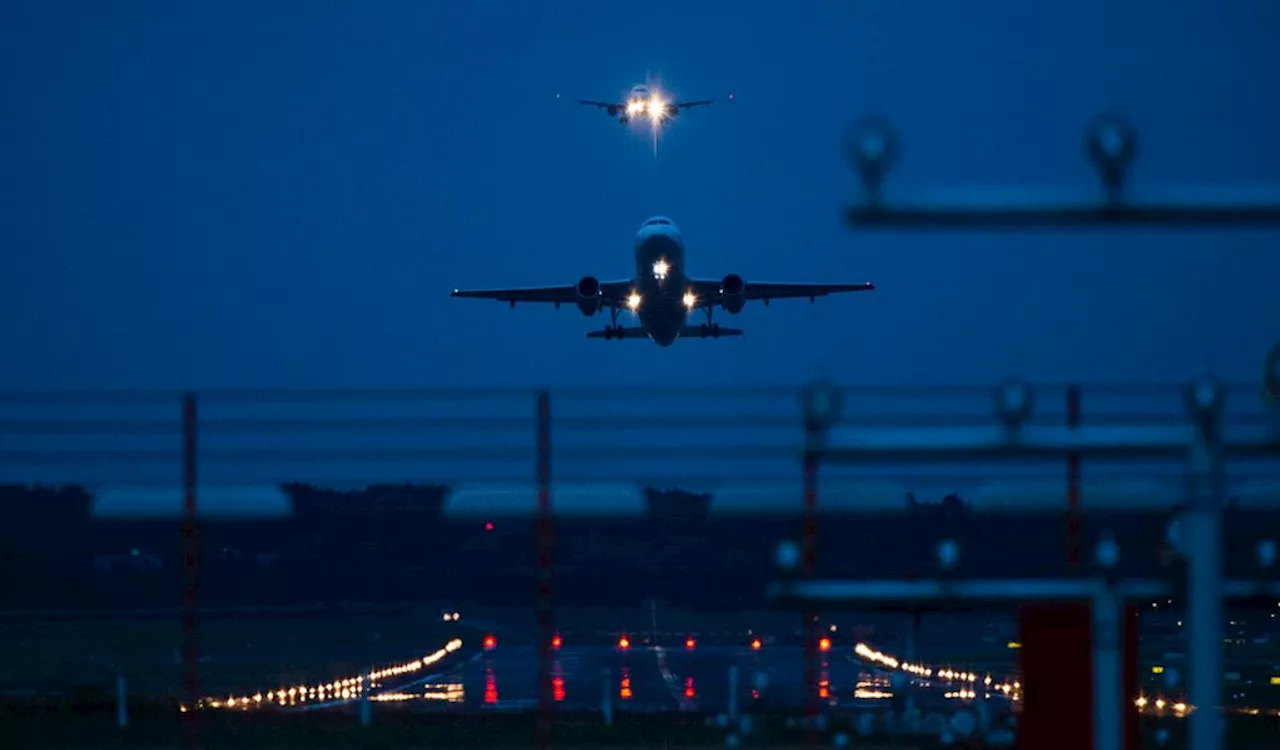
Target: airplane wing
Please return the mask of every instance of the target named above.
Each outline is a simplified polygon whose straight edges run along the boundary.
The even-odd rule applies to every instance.
[[[678,109],[683,109],[700,106],[705,106],[713,104],[715,100],[697,100],[699,101],[681,102],[677,102],[674,106]]]
[[[578,300],[576,285],[563,286],[494,289],[480,290],[452,290],[451,297],[479,299],[488,299],[505,302],[514,307],[516,303],[549,303],[558,306],[562,304],[575,304]],[[600,282],[602,301],[604,307],[620,307],[624,305],[633,285],[630,280]]]
[[[598,107],[604,109],[616,108],[617,109],[626,109],[626,104],[587,100],[578,100],[579,104]]]
[[[759,300],[767,303],[771,300],[804,298],[813,299],[839,293],[870,291],[876,289],[871,282],[855,284],[821,284],[758,282],[746,282],[745,287],[745,297],[746,301]],[[719,304],[723,299],[721,287],[723,281],[718,280],[696,280],[691,282],[694,294],[701,303]]]

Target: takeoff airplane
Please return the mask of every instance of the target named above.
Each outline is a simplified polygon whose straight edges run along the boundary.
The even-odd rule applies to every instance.
[[[685,102],[668,102],[646,85],[640,84],[633,87],[624,102],[609,102],[586,100],[579,100],[580,104],[597,107],[605,110],[610,117],[617,117],[620,124],[626,125],[633,117],[648,116],[652,121],[659,124],[677,116],[684,109],[712,104],[714,100],[704,100]]]
[[[743,335],[740,329],[724,328],[713,322],[713,310],[719,306],[732,315],[740,313],[747,301],[760,300],[767,306],[772,299],[807,298],[812,302],[818,297],[836,293],[874,290],[873,284],[798,284],[763,282],[746,283],[738,274],[729,274],[718,280],[700,280],[687,277],[685,270],[685,244],[679,229],[667,217],[655,216],[644,222],[635,238],[634,251],[636,270],[634,279],[601,282],[594,276],[583,276],[576,285],[566,286],[480,290],[453,290],[452,297],[487,299],[507,302],[514,308],[517,303],[551,303],[558,309],[563,304],[575,304],[583,314],[589,317],[607,309],[612,322],[602,331],[588,332],[587,337],[619,340],[648,338],[660,346],[668,347],[682,336],[705,338]],[[617,318],[623,308],[631,311],[639,318],[639,327],[618,326]],[[698,326],[688,325],[688,316],[699,308],[706,314],[706,322]]]

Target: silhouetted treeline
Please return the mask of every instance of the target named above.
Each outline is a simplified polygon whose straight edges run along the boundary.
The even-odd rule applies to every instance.
[[[440,517],[448,487],[427,485],[379,485],[349,492],[294,483],[283,486],[296,510],[289,519],[206,521],[201,527],[200,601],[206,606],[277,605],[331,601],[431,601],[518,605],[534,600],[536,555],[534,519],[455,522]],[[650,597],[703,608],[761,607],[779,541],[801,537],[801,518],[708,518],[709,495],[653,487],[645,491],[650,513],[642,519],[558,521],[555,531],[556,597],[563,603],[630,605]],[[81,488],[0,486],[7,522],[0,526],[0,609],[154,608],[180,606],[184,584],[179,520],[91,520],[91,493]],[[907,497],[909,514],[821,518],[818,574],[870,578],[932,575],[937,542],[949,537],[960,541],[962,567],[979,576],[1066,575],[1065,512],[1032,516],[973,515],[959,496],[949,495],[933,503]],[[1135,574],[1160,575],[1164,535],[1158,518],[1086,516],[1084,530],[1086,571],[1091,540],[1105,527],[1116,535]],[[1233,538],[1247,557],[1251,529],[1275,528],[1272,520],[1234,519]]]

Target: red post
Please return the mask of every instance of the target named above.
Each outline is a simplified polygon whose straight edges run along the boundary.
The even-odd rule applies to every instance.
[[[539,659],[538,682],[539,710],[535,739],[540,747],[550,747],[553,740],[554,708],[554,678],[553,674],[555,629],[553,613],[552,581],[554,544],[551,485],[551,414],[549,393],[544,390],[538,392],[536,400],[537,430],[537,477],[538,511],[536,533],[538,564],[537,630],[539,641]]]
[[[183,486],[184,490],[182,531],[184,565],[186,576],[184,631],[184,702],[187,708],[186,719],[186,745],[189,750],[199,747],[195,727],[197,713],[196,706],[199,699],[198,668],[198,617],[197,600],[199,577],[200,547],[197,508],[197,415],[195,394],[189,393],[183,397]]]
[[[818,543],[817,494],[818,463],[814,443],[819,438],[817,425],[810,424],[807,428],[809,433],[803,468],[804,495],[802,539],[802,550],[803,572],[806,577],[811,577],[815,570]],[[819,651],[817,645],[819,634],[819,613],[807,607],[803,614],[802,631],[804,639],[804,683],[806,692],[805,711],[807,721],[806,739],[809,744],[817,744],[820,736],[816,730],[816,720],[820,712],[818,667]]]
[[[1123,726],[1123,750],[1139,750],[1142,744],[1140,717],[1136,705],[1140,693],[1138,651],[1139,645],[1139,606],[1129,605],[1124,608],[1125,619],[1122,630],[1123,644],[1122,661],[1124,670],[1124,706],[1122,706]]]
[[[1068,601],[1024,606],[1019,613],[1022,646],[1019,659],[1023,692],[1023,709],[1018,728],[1017,747],[1021,750],[1038,750],[1042,748],[1092,748],[1094,744],[1094,701],[1093,697],[1092,608],[1085,602]]]

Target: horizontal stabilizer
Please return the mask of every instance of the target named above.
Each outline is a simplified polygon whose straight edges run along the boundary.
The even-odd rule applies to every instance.
[[[587,338],[614,339],[649,339],[648,335],[642,327],[622,327],[614,330],[591,331],[587,334]],[[744,335],[741,329],[726,328],[720,327],[715,335],[709,329],[705,329],[701,326],[683,326],[680,333],[680,338],[712,338]]]

